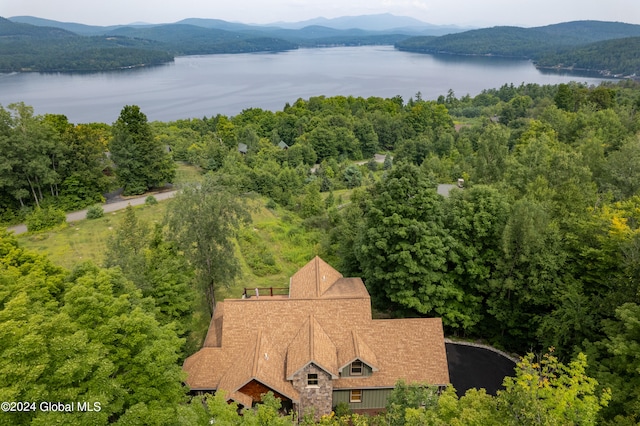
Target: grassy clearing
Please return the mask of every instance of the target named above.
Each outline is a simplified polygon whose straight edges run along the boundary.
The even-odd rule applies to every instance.
[[[186,183],[191,183],[202,182],[203,178],[202,169],[196,166],[191,165],[186,163],[178,162],[176,170],[176,175],[173,183],[178,186],[182,185]]]
[[[351,197],[355,189],[341,189],[332,191],[336,205],[348,204],[351,200]],[[324,202],[329,195],[329,192],[324,192],[320,194]]]
[[[265,200],[260,198],[252,202],[254,209],[252,215],[253,223],[241,229],[236,250],[242,269],[242,277],[227,289],[221,289],[218,297],[240,297],[244,287],[287,287],[290,276],[315,256],[318,251],[319,234],[305,229],[302,224],[302,220],[293,214],[279,208],[272,210],[264,207]],[[101,265],[109,237],[119,225],[124,215],[124,209],[94,220],[83,220],[71,223],[61,229],[35,234],[25,234],[17,236],[20,246],[48,255],[53,262],[70,270],[78,263],[89,260]],[[163,220],[169,201],[164,201],[157,204],[134,207],[139,220],[151,223],[157,223]]]
[[[295,215],[279,208],[271,210],[264,207],[265,199],[260,198],[253,201],[252,223],[240,230],[236,250],[242,270],[242,276],[228,287],[219,289],[216,295],[217,300],[241,297],[244,288],[267,287],[288,287],[290,277],[317,254],[320,236],[318,232],[306,230],[303,226],[302,220]],[[99,265],[102,264],[108,238],[117,228],[124,216],[124,209],[94,220],[82,220],[52,231],[35,234],[24,234],[17,237],[21,246],[46,255],[56,264],[71,270],[78,263],[89,260]],[[200,348],[207,331],[210,319],[205,299],[203,296],[193,314],[192,330],[188,336],[185,350],[188,355]],[[147,223],[162,222],[170,201],[163,201],[155,205],[146,205],[134,207],[138,219]]]
[[[20,245],[24,247],[46,255],[56,264],[71,270],[78,263],[89,260],[99,265],[102,264],[108,238],[118,226],[124,215],[124,210],[108,213],[103,217],[98,219],[72,222],[60,229],[36,234],[25,234],[17,236]],[[162,221],[167,207],[167,202],[162,202],[156,205],[147,205],[134,207],[138,218],[150,223]]]
[[[254,201],[253,222],[240,230],[236,252],[242,268],[242,276],[231,287],[221,290],[218,297],[240,297],[244,287],[250,288],[261,287],[288,287],[290,277],[302,266],[312,259],[318,252],[319,233],[304,229],[301,218],[279,208],[275,209],[268,209],[264,206],[265,200],[261,199]]]

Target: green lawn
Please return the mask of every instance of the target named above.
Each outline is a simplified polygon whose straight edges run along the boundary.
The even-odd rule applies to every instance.
[[[41,233],[17,235],[17,238],[21,246],[47,255],[54,263],[69,269],[78,263],[89,260],[98,264],[102,263],[107,241],[110,235],[119,224],[124,214],[124,210],[111,213],[105,213],[104,217],[92,220],[83,220],[69,223],[61,229]],[[167,202],[161,202],[156,205],[148,205],[134,207],[138,218],[152,223],[162,221],[166,210]]]
[[[202,169],[196,166],[191,165],[186,163],[178,162],[176,170],[176,176],[173,183],[178,186],[187,183],[201,182],[203,178]]]

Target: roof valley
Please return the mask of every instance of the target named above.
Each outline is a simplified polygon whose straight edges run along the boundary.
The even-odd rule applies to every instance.
[[[352,330],[351,334],[355,353],[356,358],[360,358],[360,352],[356,334],[355,330]]]
[[[254,356],[253,358],[252,377],[256,377],[258,372],[258,366],[259,358],[262,347],[261,342],[262,344],[262,330],[259,330],[256,339],[256,343]]]

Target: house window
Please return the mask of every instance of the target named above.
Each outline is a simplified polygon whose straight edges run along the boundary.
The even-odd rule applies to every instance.
[[[355,361],[351,364],[351,368],[350,373],[352,376],[355,375],[362,375],[363,373],[363,363],[360,361]]]
[[[307,377],[307,385],[310,386],[318,386],[318,374],[308,374]]]
[[[362,401],[362,390],[351,390],[350,393],[350,402],[353,403],[361,403]]]

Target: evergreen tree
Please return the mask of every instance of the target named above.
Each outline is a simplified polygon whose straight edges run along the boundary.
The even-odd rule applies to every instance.
[[[159,140],[155,139],[153,135],[145,114],[141,112],[139,107],[134,105],[128,105],[123,108],[117,121],[112,125],[113,137],[109,146],[111,157],[116,166],[116,175],[126,194],[142,194],[151,188],[172,180],[175,175],[175,165]]]
[[[385,157],[383,165],[383,169],[386,171],[391,170],[393,165],[393,161],[391,156],[390,154],[386,154]]]

